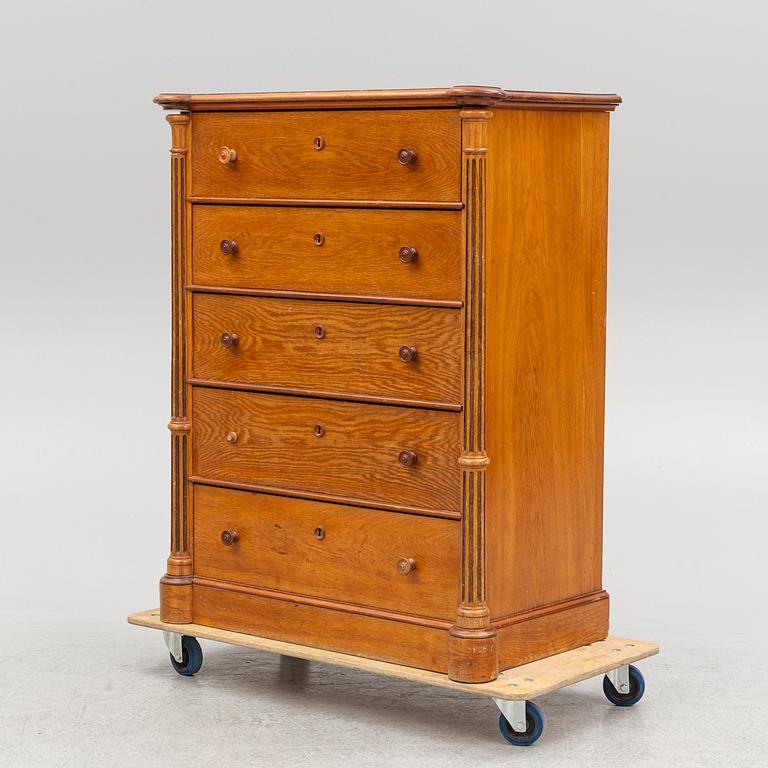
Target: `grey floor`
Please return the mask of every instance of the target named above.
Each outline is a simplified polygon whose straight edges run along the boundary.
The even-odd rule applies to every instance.
[[[189,680],[173,673],[159,632],[127,625],[122,615],[89,617],[0,614],[0,767],[46,766],[87,768],[91,766],[179,766],[229,768],[244,766],[478,766],[482,765],[573,766],[719,766],[768,766],[768,678],[764,660],[768,621],[751,617],[634,617],[631,622],[614,621],[613,632],[660,641],[663,654],[640,664],[648,682],[645,699],[632,709],[614,708],[603,697],[598,679],[538,699],[546,718],[545,734],[535,747],[524,749],[507,746],[497,731],[497,712],[491,700],[203,641],[205,660],[201,674]]]

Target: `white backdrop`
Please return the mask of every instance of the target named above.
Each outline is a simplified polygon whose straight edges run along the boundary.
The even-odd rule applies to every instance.
[[[197,2],[44,2],[4,0],[0,28],[0,69],[3,83],[0,122],[0,252],[2,263],[0,405],[0,608],[125,613],[154,605],[168,547],[169,373],[168,128],[151,98],[160,91],[294,90],[488,84],[514,89],[616,91],[626,100],[612,117],[605,534],[605,580],[617,615],[629,617],[654,612],[734,612],[764,610],[763,542],[767,533],[766,366],[766,109],[765,5],[757,2],[411,2]]]

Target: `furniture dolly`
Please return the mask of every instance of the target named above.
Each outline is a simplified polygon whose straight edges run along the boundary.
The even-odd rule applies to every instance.
[[[447,675],[420,669],[322,649],[193,624],[180,625],[161,621],[159,608],[132,614],[128,618],[129,623],[162,631],[173,668],[182,676],[192,676],[200,670],[204,656],[197,637],[292,657],[329,664],[492,698],[500,710],[499,729],[505,740],[513,745],[530,746],[542,736],[545,716],[532,699],[604,673],[603,690],[609,702],[622,707],[632,706],[642,698],[646,687],[643,676],[632,663],[658,654],[658,645],[648,642],[612,636],[602,640],[501,672],[493,682],[473,684],[453,681]]]
[[[531,744],[541,735],[544,719],[531,698],[605,672],[604,692],[613,703],[627,707],[641,698],[645,683],[631,663],[658,651],[655,645],[609,637],[609,597],[602,584],[603,480],[609,120],[622,99],[611,93],[543,93],[477,85],[446,88],[282,93],[161,94],[154,100],[170,113],[171,281],[171,470],[170,551],[160,583],[160,609],[131,616],[131,622],[164,630],[176,671],[191,676],[203,662],[196,636],[351,667],[492,697],[499,706],[501,734],[513,744]]]

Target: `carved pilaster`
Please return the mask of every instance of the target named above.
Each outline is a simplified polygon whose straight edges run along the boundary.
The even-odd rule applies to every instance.
[[[188,140],[190,117],[188,113],[168,115],[172,135],[171,158],[171,214],[172,338],[171,415],[168,427],[171,432],[171,543],[166,572],[160,583],[161,620],[177,623],[188,623],[192,621],[191,604],[192,590],[191,523],[189,489],[187,481],[190,457],[190,424],[188,418],[187,387],[187,334],[188,314],[186,293],[187,247],[187,204],[186,200]]]
[[[462,548],[461,599],[455,624],[450,630],[448,674],[452,679],[465,682],[482,682],[495,679],[498,675],[497,633],[491,626],[485,593],[486,581],[486,470],[489,460],[486,452],[485,429],[485,339],[486,317],[485,294],[486,176],[487,128],[493,112],[481,110],[464,110],[460,113],[462,121],[462,165],[463,181],[465,266],[464,307],[464,374],[463,445],[459,463],[462,474]]]

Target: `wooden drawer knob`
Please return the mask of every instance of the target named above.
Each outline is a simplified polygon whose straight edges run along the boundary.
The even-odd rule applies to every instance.
[[[231,431],[226,434],[226,441],[231,444],[235,444],[238,440],[238,436],[237,432],[233,431]]]
[[[235,530],[224,530],[221,534],[221,540],[224,545],[229,546],[233,545],[239,541],[239,533]]]
[[[416,561],[412,558],[399,558],[397,561],[397,569],[400,574],[405,575],[409,574],[416,569]]]
[[[417,356],[417,351],[415,347],[407,346],[402,346],[399,350],[399,359],[403,362],[407,363],[416,360]]]
[[[221,146],[218,151],[218,158],[221,163],[225,165],[234,163],[237,159],[237,155],[236,150],[230,148],[225,146]]]
[[[397,154],[397,159],[400,164],[405,165],[415,163],[416,159],[416,153],[412,150],[408,148],[401,148]]]
[[[228,349],[231,349],[236,347],[239,341],[239,338],[237,334],[230,332],[225,332],[221,335],[220,339],[222,346]]]
[[[410,467],[417,463],[417,456],[415,452],[411,450],[404,450],[399,452],[398,457],[398,461],[402,467]]]
[[[227,239],[225,239],[220,242],[220,249],[223,254],[228,255],[235,255],[238,250],[238,245],[236,241]]]
[[[399,258],[402,263],[412,263],[416,261],[418,256],[418,251],[414,248],[409,246],[405,246],[400,249],[399,254]]]

